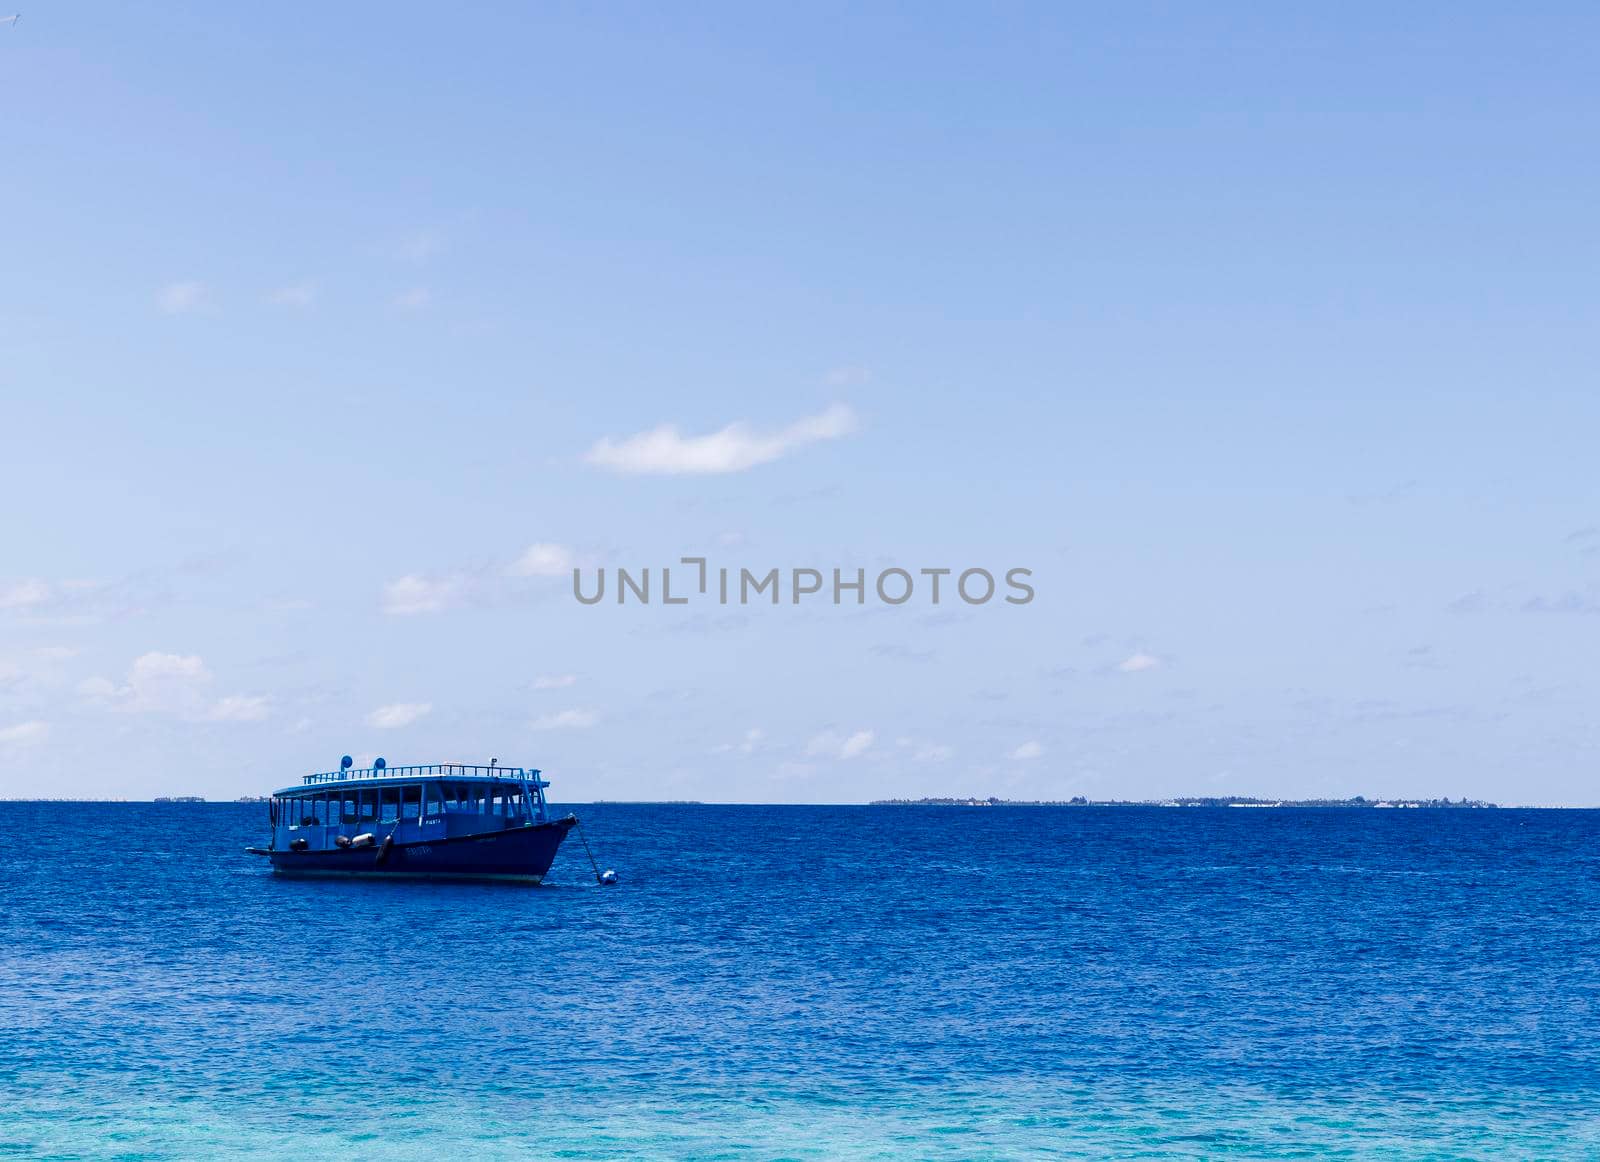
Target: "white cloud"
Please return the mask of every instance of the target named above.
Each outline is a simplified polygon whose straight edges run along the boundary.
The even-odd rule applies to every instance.
[[[1038,758],[1044,753],[1043,748],[1039,742],[1031,740],[1018,746],[1012,751],[1010,756],[1012,760],[1024,761]]]
[[[561,545],[549,543],[535,543],[527,548],[524,552],[507,570],[511,575],[521,577],[550,576],[564,576],[577,565],[576,557],[571,550]]]
[[[126,616],[147,611],[147,602],[160,599],[155,592],[158,583],[149,575],[125,579],[115,584],[77,579],[46,580],[38,578],[27,578],[8,583],[0,583],[0,611],[38,623],[69,624],[89,624],[111,616]]]
[[[565,729],[587,729],[597,724],[600,716],[596,711],[585,709],[568,709],[556,713],[543,715],[535,719],[530,728],[537,731]]]
[[[731,753],[736,752],[747,755],[753,753],[763,742],[765,735],[763,730],[759,728],[751,728],[745,732],[742,740],[737,744],[725,743],[713,748],[713,753]]]
[[[264,696],[235,695],[223,698],[214,704],[206,717],[214,721],[235,722],[248,722],[265,720],[270,714],[270,700]]]
[[[397,293],[392,300],[394,306],[403,310],[414,311],[424,309],[431,301],[431,295],[427,288],[418,286]]]
[[[860,365],[845,365],[830,369],[823,377],[823,381],[827,386],[838,387],[860,386],[872,382],[875,377],[871,369]]]
[[[509,578],[538,578],[563,576],[578,564],[579,558],[571,549],[552,543],[537,543],[530,546],[516,559],[507,564],[480,564],[436,574],[412,573],[387,583],[382,587],[381,608],[387,614],[406,615],[434,613],[464,605],[491,606],[515,601],[525,596]]]
[[[366,719],[367,725],[377,729],[393,729],[408,726],[431,712],[432,707],[431,703],[397,703],[378,708],[369,714]]]
[[[573,686],[577,680],[576,675],[565,674],[563,675],[545,675],[535,678],[532,688],[539,690],[565,688]]]
[[[461,588],[460,578],[428,578],[418,575],[408,575],[384,585],[382,605],[384,613],[399,615],[409,615],[442,611],[453,603],[459,595]]]
[[[912,761],[920,763],[935,763],[948,761],[954,754],[954,749],[947,745],[920,741],[907,735],[895,739],[895,745],[902,750],[910,750]]]
[[[380,250],[393,260],[415,264],[422,264],[445,250],[445,241],[441,234],[431,230],[419,230],[394,240]]]
[[[99,678],[89,681],[103,683],[100,691],[115,709],[135,713],[151,712],[198,716],[203,712],[205,700],[204,689],[213,678],[200,657],[152,651],[137,657],[130,667],[123,685],[116,686]]]
[[[119,689],[112,681],[100,676],[85,679],[78,684],[78,692],[85,697],[95,700],[109,700],[115,697]]]
[[[50,586],[41,580],[25,580],[0,589],[0,609],[25,608],[45,603],[51,598]]]
[[[849,760],[858,757],[869,749],[874,741],[875,735],[872,730],[859,730],[847,736],[842,736],[832,731],[827,731],[813,737],[808,744],[806,754],[813,756],[824,756],[842,760]]]
[[[1146,653],[1140,652],[1132,655],[1117,665],[1118,672],[1127,673],[1133,673],[1145,671],[1161,667],[1161,659]]]
[[[118,712],[170,714],[192,721],[244,722],[262,720],[270,714],[270,699],[256,695],[232,695],[213,701],[208,692],[213,676],[199,656],[152,651],[135,658],[121,684],[102,677],[91,677],[78,684],[78,692],[91,701]]]
[[[0,729],[0,745],[28,745],[40,742],[49,734],[49,724],[37,720],[18,723]]]
[[[173,678],[184,680],[208,680],[210,676],[201,658],[194,655],[178,655],[151,651],[135,659],[129,675],[135,683],[157,681]]]
[[[835,404],[817,415],[803,418],[775,432],[760,433],[737,421],[711,434],[685,437],[672,423],[616,441],[604,437],[593,446],[585,457],[589,464],[627,474],[716,474],[742,471],[775,460],[810,443],[839,438],[857,430],[856,414],[846,405]]]
[[[209,292],[203,283],[196,281],[180,281],[168,284],[159,289],[156,296],[156,302],[159,309],[166,314],[177,314],[192,313],[208,309],[210,305]]]
[[[298,309],[309,308],[316,300],[319,290],[313,282],[299,282],[278,288],[269,294],[268,301],[275,305]]]

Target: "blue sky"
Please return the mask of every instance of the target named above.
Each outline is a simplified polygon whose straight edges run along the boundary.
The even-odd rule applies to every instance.
[[[1467,795],[1524,803],[1592,803],[1599,755],[1600,503],[1594,470],[1599,96],[1591,63],[1600,15],[1592,6],[799,6],[414,6],[74,6],[33,11],[0,32],[3,258],[0,262],[0,795],[256,794],[352,755],[538,764],[564,797],[832,802],[895,795]],[[565,568],[657,568],[690,554],[736,568],[1029,567],[1038,597],[1027,606],[580,607]]]

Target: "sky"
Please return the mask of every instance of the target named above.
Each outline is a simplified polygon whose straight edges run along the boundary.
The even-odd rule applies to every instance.
[[[51,5],[0,29],[0,490],[0,797],[259,795],[351,756],[392,762],[488,761],[543,768],[558,801],[647,798],[745,802],[857,802],[880,797],[1450,796],[1549,805],[1600,804],[1600,556],[1597,80],[1593,5],[466,5]],[[921,569],[986,569],[1001,581],[993,601],[930,600]],[[790,599],[795,568],[866,573],[868,600]],[[716,602],[717,569],[781,570],[781,601]],[[705,557],[709,594],[663,605],[660,569],[685,584]],[[654,575],[653,602],[615,603],[616,569]],[[912,574],[911,601],[879,601],[872,580],[891,567]],[[574,600],[572,569],[613,586],[599,604]],[[1026,568],[1032,601],[1006,603],[1005,572]]]

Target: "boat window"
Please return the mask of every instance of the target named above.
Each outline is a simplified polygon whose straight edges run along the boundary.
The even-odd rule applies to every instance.
[[[407,819],[417,819],[421,811],[421,804],[422,786],[401,788],[401,801],[400,818]]]
[[[382,788],[378,793],[380,797],[380,807],[378,817],[381,822],[394,822],[398,817],[398,800],[399,788]]]
[[[347,793],[341,800],[340,820],[342,824],[353,824],[358,822],[357,804],[355,796]]]

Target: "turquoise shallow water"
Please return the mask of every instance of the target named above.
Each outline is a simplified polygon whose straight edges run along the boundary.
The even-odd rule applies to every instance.
[[[547,887],[277,881],[240,850],[259,837],[264,806],[0,804],[1,1154],[57,1156],[189,1157],[280,1152],[404,1158],[463,1148],[476,1157],[942,1157],[1119,1156],[1600,1157],[1600,909],[1600,812],[793,808],[598,805],[580,809],[601,857],[625,876],[614,890],[590,885],[580,847],[563,850]]]

